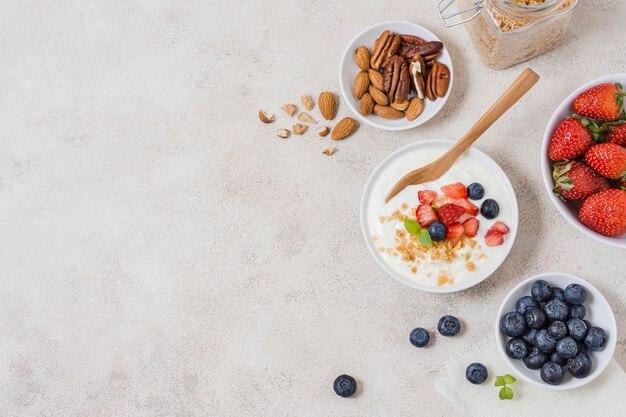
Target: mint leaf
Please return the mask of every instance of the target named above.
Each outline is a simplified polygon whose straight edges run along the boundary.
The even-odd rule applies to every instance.
[[[413,235],[417,235],[421,227],[418,222],[409,218],[405,218],[404,222],[404,226],[408,233],[412,234]]]
[[[499,392],[499,396],[500,400],[505,400],[506,398],[506,387],[502,387]]]
[[[502,386],[502,387],[506,385],[505,381],[503,376],[497,376],[496,379],[495,384],[496,388],[498,386]]]
[[[505,384],[509,385],[515,383],[516,381],[516,380],[512,375],[508,374],[503,377]]]
[[[505,387],[503,388],[505,391],[505,397],[508,401],[509,400],[513,399],[514,395],[514,394],[513,390],[509,387]]]
[[[417,235],[417,240],[418,238],[419,243],[425,246],[430,247],[432,246],[432,240],[427,230],[422,228],[423,229],[420,229]]]

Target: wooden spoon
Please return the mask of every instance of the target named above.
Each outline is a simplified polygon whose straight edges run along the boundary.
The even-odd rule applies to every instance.
[[[457,159],[501,116],[526,93],[532,88],[539,79],[539,77],[531,68],[526,68],[498,99],[463,137],[443,155],[434,161],[420,168],[410,172],[401,178],[391,190],[385,200],[386,203],[405,188],[409,185],[413,185],[436,180],[446,173]]]

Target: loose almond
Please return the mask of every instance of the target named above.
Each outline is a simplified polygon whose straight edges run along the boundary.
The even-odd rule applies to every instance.
[[[313,124],[317,123],[308,113],[302,112],[297,115],[298,119],[305,122]]]
[[[356,126],[356,121],[350,117],[346,117],[339,121],[334,128],[331,133],[331,139],[336,140],[341,140],[346,138],[352,133]]]
[[[399,103],[393,102],[389,105],[395,109],[402,111],[406,110],[409,106],[409,104],[410,104],[408,100],[405,100]]]
[[[312,110],[314,106],[314,103],[311,97],[307,95],[302,95],[300,98],[300,100],[302,104],[305,108],[307,110]]]
[[[360,101],[360,113],[364,116],[366,116],[372,113],[375,103],[372,97],[369,93],[365,93],[362,97]]]
[[[275,116],[261,110],[258,115],[260,120],[264,123],[271,123],[275,120]]]
[[[358,100],[367,92],[370,83],[370,79],[367,71],[360,71],[357,75],[354,80],[354,94]]]
[[[296,135],[301,135],[305,133],[307,131],[308,127],[307,125],[298,124],[294,124],[293,126],[293,130]]]
[[[291,133],[289,130],[285,129],[278,129],[276,132],[277,136],[283,139],[285,139],[289,137]]]
[[[387,95],[380,90],[373,86],[369,86],[369,92],[374,101],[378,104],[384,106],[386,106],[389,102]]]
[[[407,120],[412,121],[416,119],[422,112],[424,107],[424,100],[417,97],[414,97],[411,101],[405,113]]]
[[[329,156],[335,153],[336,149],[334,148],[327,148],[323,150],[322,153]]]
[[[290,103],[289,103],[282,106],[281,105],[281,109],[290,116],[292,116],[297,112],[297,108],[294,104]]]
[[[383,74],[378,71],[373,69],[369,69],[368,74],[371,82],[374,86],[380,90],[384,90],[384,79]]]
[[[324,126],[317,129],[317,133],[320,137],[324,137],[327,136],[330,131],[330,129],[326,126]]]
[[[335,94],[331,92],[325,91],[320,94],[318,101],[318,106],[323,117],[327,120],[331,120],[335,118],[337,107]]]
[[[373,110],[375,114],[381,117],[388,119],[399,119],[404,117],[404,113],[389,106],[375,105]]]
[[[356,63],[360,68],[361,70],[366,71],[370,68],[370,53],[369,49],[365,46],[361,46],[355,50],[355,59]]]

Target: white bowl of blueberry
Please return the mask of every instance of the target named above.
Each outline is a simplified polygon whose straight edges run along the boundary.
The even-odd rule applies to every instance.
[[[516,375],[529,382],[553,390],[566,390],[580,387],[595,379],[609,363],[616,347],[617,329],[615,318],[608,302],[596,288],[579,277],[560,273],[546,273],[528,279],[517,285],[505,298],[499,310],[495,325],[496,340],[502,357],[514,370]]]

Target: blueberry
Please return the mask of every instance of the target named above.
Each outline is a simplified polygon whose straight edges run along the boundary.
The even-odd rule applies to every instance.
[[[473,384],[481,384],[487,379],[488,373],[486,368],[483,364],[479,363],[471,363],[466,369],[466,379]]]
[[[579,378],[583,378],[589,375],[591,370],[592,364],[591,360],[587,354],[581,351],[577,356],[573,358],[568,360],[567,366],[568,370],[573,377]]]
[[[568,332],[568,331],[567,327],[565,323],[561,321],[553,321],[548,327],[548,332],[557,340],[559,340],[567,336]]]
[[[532,370],[540,369],[543,365],[545,363],[549,360],[549,355],[542,352],[536,347],[532,347],[529,352],[527,356],[523,360],[525,366],[529,369],[534,369]]]
[[[488,219],[493,219],[497,217],[499,213],[499,205],[495,200],[491,199],[486,199],[482,204],[480,210],[481,214]]]
[[[537,331],[538,330],[532,329],[531,330],[524,334],[522,337],[528,344],[532,346],[534,345],[534,341]]]
[[[578,284],[571,284],[566,287],[564,292],[565,300],[568,304],[573,305],[581,305],[585,302],[586,298],[586,292],[585,288]]]
[[[509,312],[502,317],[500,321],[500,330],[506,335],[510,337],[518,337],[523,335],[527,330],[526,322],[525,317],[521,314],[517,312]]]
[[[538,303],[530,296],[524,296],[517,300],[515,307],[515,311],[521,314],[524,314],[529,310],[533,308],[538,306]]]
[[[556,352],[554,352],[550,355],[550,359],[549,360],[561,366],[565,366],[567,364],[567,360],[560,355]]]
[[[578,354],[578,347],[576,342],[573,338],[568,336],[558,341],[556,345],[556,351],[559,355],[565,359],[570,359],[574,357]]]
[[[448,315],[441,317],[438,323],[438,330],[441,335],[449,337],[454,336],[460,332],[461,326],[460,322],[457,318],[452,316]]]
[[[354,378],[348,375],[343,374],[337,377],[334,382],[333,387],[336,394],[340,396],[345,398],[350,397],[356,392],[357,384]]]
[[[549,334],[547,329],[542,329],[537,332],[535,339],[534,344],[541,352],[548,354],[555,350],[556,343],[556,339],[550,334]]]
[[[467,188],[468,195],[469,199],[475,200],[479,200],[483,198],[485,193],[485,191],[483,187],[480,183],[471,183]]]
[[[433,241],[441,241],[445,239],[446,239],[447,234],[447,230],[446,226],[442,223],[438,221],[437,221],[433,223],[428,227],[428,232],[430,236]]]
[[[547,383],[551,385],[559,385],[563,381],[564,375],[562,367],[556,363],[549,361],[544,364],[541,369],[540,374],[542,380]]]
[[[575,318],[582,319],[585,317],[586,313],[586,309],[584,305],[572,305],[569,309],[569,318]]]
[[[567,304],[563,301],[557,298],[553,298],[544,304],[544,310],[547,316],[550,321],[558,320],[563,321],[567,319],[569,312],[569,308]]]
[[[416,328],[411,331],[409,339],[412,345],[419,347],[423,347],[427,345],[430,339],[429,333],[426,329],[420,328]]]
[[[547,323],[548,323],[548,319],[545,312],[539,307],[536,307],[530,310],[525,313],[525,317],[527,324],[529,328],[538,330],[546,327]]]
[[[552,298],[555,298],[565,301],[564,293],[563,289],[562,289],[558,287],[552,287]]]
[[[508,356],[514,359],[522,359],[527,356],[529,350],[528,346],[524,340],[520,338],[514,338],[509,340],[506,346],[506,351]]]
[[[607,336],[604,330],[598,327],[591,327],[588,332],[584,339],[584,344],[586,348],[590,351],[599,351],[603,349],[606,344]]]
[[[574,340],[579,341],[583,341],[587,333],[588,329],[587,324],[581,319],[574,318],[568,320],[566,324],[567,324],[569,334]]]
[[[531,287],[531,294],[535,301],[540,302],[546,302],[551,298],[552,294],[552,289],[546,281],[542,280],[534,281]]]
[[[586,325],[589,330],[592,326],[593,327],[591,323],[587,320],[582,319],[584,320],[583,321]]]

